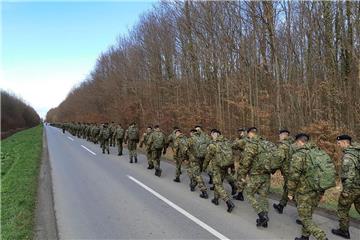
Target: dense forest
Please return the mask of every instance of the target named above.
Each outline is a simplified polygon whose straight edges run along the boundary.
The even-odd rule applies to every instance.
[[[16,96],[5,91],[1,89],[1,138],[6,137],[19,130],[33,127],[40,124],[40,118],[36,111],[32,107]]]
[[[157,3],[152,10],[144,14],[128,35],[119,37],[117,42],[99,56],[95,68],[81,84],[73,89],[58,107],[50,110],[47,115],[47,121],[70,121],[93,122],[113,121],[125,123],[135,120],[143,127],[148,124],[159,123],[166,131],[175,125],[187,129],[199,123],[208,128],[217,127],[229,135],[233,135],[238,127],[257,126],[263,135],[271,136],[280,128],[287,128],[294,132],[304,130],[319,136],[323,134],[332,142],[337,133],[345,131],[359,138],[360,128],[360,3],[355,1],[275,1],[233,1],[229,2],[193,1],[165,2]]]

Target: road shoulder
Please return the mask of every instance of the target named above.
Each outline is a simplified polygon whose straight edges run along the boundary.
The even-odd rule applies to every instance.
[[[45,239],[59,239],[58,234],[54,204],[52,184],[51,169],[47,143],[46,131],[46,127],[44,127],[43,136],[43,147],[42,152],[40,172],[38,182],[38,189],[36,206],[35,215],[35,238],[40,240]]]

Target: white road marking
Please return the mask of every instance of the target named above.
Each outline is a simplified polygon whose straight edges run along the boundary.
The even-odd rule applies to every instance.
[[[91,153],[91,154],[96,155],[96,154],[86,147],[82,145],[81,144],[82,147]]]
[[[174,203],[169,200],[152,189],[133,177],[129,175],[127,175],[128,178],[133,181],[152,194],[170,206],[194,222],[215,236],[220,239],[229,240],[231,240],[229,238],[223,235],[199,219],[192,215],[188,212]]]
[[[66,137],[72,141],[74,141],[74,139],[70,137]]]

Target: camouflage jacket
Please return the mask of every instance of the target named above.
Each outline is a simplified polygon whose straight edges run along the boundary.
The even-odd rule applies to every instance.
[[[310,163],[309,162],[308,153],[310,149],[316,147],[316,145],[312,143],[308,143],[303,146],[299,147],[297,147],[292,156],[290,161],[290,165],[288,179],[288,183],[289,195],[293,196],[296,194],[303,194],[308,193],[312,191],[312,189],[308,184],[306,178],[306,172]]]
[[[287,176],[289,175],[290,162],[292,153],[293,153],[292,146],[294,139],[292,138],[288,138],[278,143],[278,147],[274,154],[273,153],[274,161],[280,162],[279,163],[280,169],[283,175]]]
[[[241,166],[239,170],[239,177],[240,175],[242,179],[245,179],[247,174],[252,175],[259,175],[268,174],[266,169],[265,168],[264,159],[258,158],[259,152],[260,154],[260,150],[259,146],[261,138],[258,136],[253,137],[255,138],[248,138],[247,142],[244,149],[243,158],[241,162]]]
[[[116,139],[123,139],[125,134],[125,130],[120,126],[116,127],[116,128],[114,132],[114,135]]]
[[[187,137],[183,134],[181,133],[180,135],[176,137],[173,145],[175,152],[173,153],[177,156],[185,158],[187,157],[187,151],[188,153],[187,144]]]
[[[215,160],[215,159],[217,152],[217,147],[218,149],[217,143],[226,141],[226,139],[221,135],[219,135],[216,140],[212,140],[210,143],[207,148],[206,156],[203,164],[203,168],[202,169],[206,170],[208,166],[212,167],[212,165]]]
[[[356,188],[356,189],[360,189],[360,145],[358,144],[353,144],[347,148],[343,150],[344,154],[342,158],[341,170],[340,175],[343,187],[344,190],[348,190]]]
[[[173,130],[171,134],[170,133],[166,140],[166,143],[165,148],[168,148],[170,146],[174,151],[174,143],[176,138],[175,131],[177,130]]]
[[[207,134],[201,131],[195,133],[190,137],[188,138],[187,145],[188,152],[190,160],[196,160],[195,157],[197,150],[196,148],[197,144],[198,138],[202,137],[201,136],[208,139],[208,140],[210,144],[210,137],[206,135]]]
[[[149,151],[148,146],[148,140],[150,136],[153,131],[152,129],[151,131],[143,133],[142,140],[140,142],[140,146],[141,148],[144,144],[146,146]]]

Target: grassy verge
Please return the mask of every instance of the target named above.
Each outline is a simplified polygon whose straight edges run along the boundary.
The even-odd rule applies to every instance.
[[[33,239],[34,217],[36,203],[37,187],[40,162],[42,147],[42,138],[43,126],[39,126],[19,132],[6,139],[1,141],[1,230],[1,239]]]

